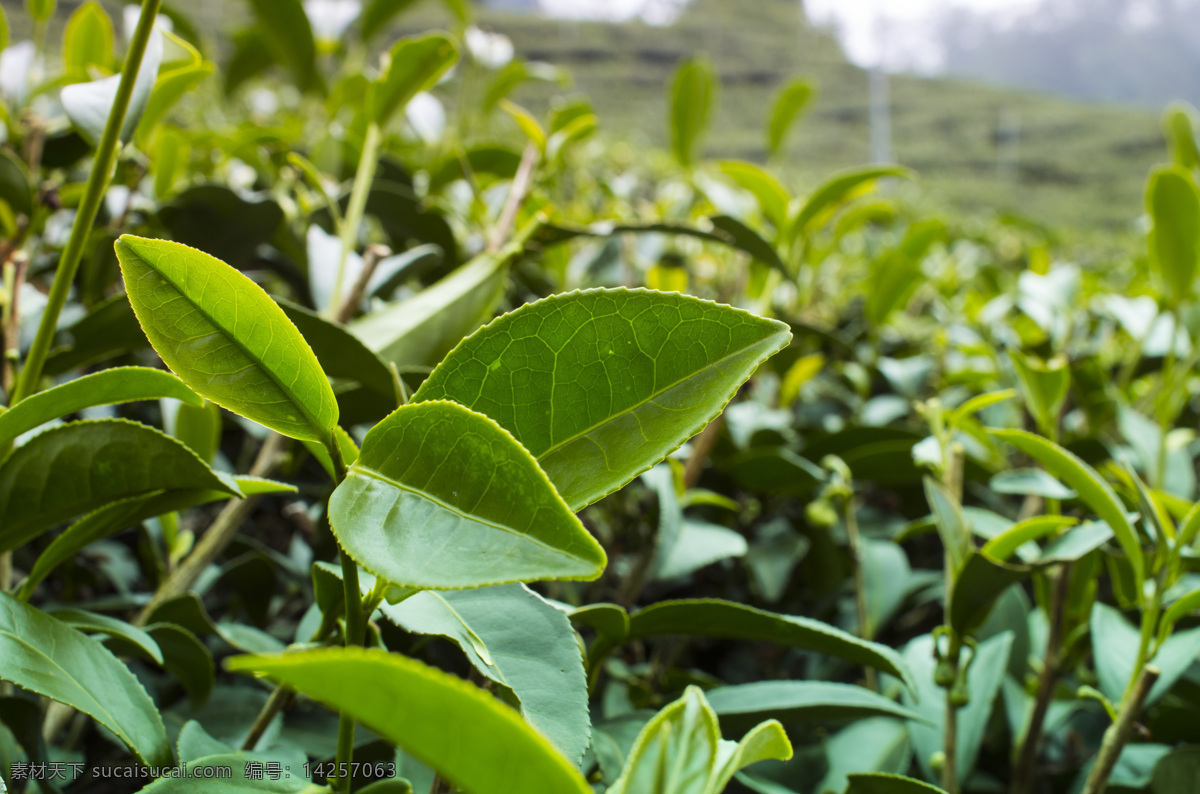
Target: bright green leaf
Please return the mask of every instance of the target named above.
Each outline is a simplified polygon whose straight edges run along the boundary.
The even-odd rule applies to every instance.
[[[686,168],[693,164],[700,141],[707,129],[718,91],[718,79],[714,69],[707,61],[700,59],[691,59],[684,62],[675,73],[671,89],[670,106],[670,131],[673,151],[678,162]]]
[[[1137,581],[1141,582],[1144,577],[1144,562],[1140,542],[1125,513],[1124,508],[1111,488],[1093,468],[1065,449],[1036,435],[1021,430],[990,430],[992,435],[1011,444],[1039,462],[1052,474],[1076,491],[1081,499],[1103,520],[1111,527],[1134,569]]]
[[[290,437],[323,442],[330,438],[339,415],[332,389],[312,350],[276,303],[250,279],[214,257],[181,244],[122,235],[115,245],[130,302],[152,345],[166,363],[194,391],[217,404]]]
[[[458,50],[453,40],[441,34],[434,34],[416,38],[401,39],[392,47],[388,66],[375,85],[372,96],[372,105],[375,123],[384,126],[395,112],[405,107],[415,94],[432,87],[440,78],[458,59]]]
[[[1151,265],[1161,282],[1168,302],[1173,306],[1193,295],[1197,268],[1200,263],[1200,190],[1190,172],[1178,166],[1160,166],[1152,171],[1147,185],[1145,202],[1154,226],[1148,234],[1148,245]]]
[[[57,3],[56,0],[25,0],[26,9],[32,19],[39,22],[44,22],[54,15]]]
[[[79,6],[69,18],[64,32],[63,49],[64,66],[69,75],[86,77],[89,65],[107,69],[113,61],[113,48],[114,36],[112,23],[107,14],[99,4],[93,0]]]
[[[790,239],[805,238],[826,222],[842,204],[860,194],[880,178],[913,178],[916,174],[909,169],[894,165],[873,165],[849,169],[836,174],[821,185],[811,194],[799,211],[791,225]]]
[[[752,163],[739,161],[724,161],[719,164],[721,171],[743,189],[754,195],[765,217],[778,229],[783,229],[787,221],[788,205],[790,198],[787,192],[774,176],[761,167]]]
[[[329,648],[272,656],[238,656],[225,662],[229,670],[263,674],[355,719],[431,767],[468,794],[510,794],[514,792],[554,792],[558,794],[592,794],[582,775],[514,710],[473,685],[407,657],[375,649]]]
[[[767,126],[767,150],[773,155],[779,154],[782,149],[788,133],[795,121],[803,112],[814,98],[815,90],[812,83],[799,79],[795,79],[784,86],[777,95],[771,109],[771,113]]]

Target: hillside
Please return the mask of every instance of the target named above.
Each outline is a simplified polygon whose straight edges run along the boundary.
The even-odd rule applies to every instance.
[[[717,67],[724,85],[707,152],[713,156],[761,160],[766,156],[761,129],[773,94],[784,81],[797,74],[816,81],[821,93],[791,145],[785,167],[802,184],[837,169],[869,160],[868,74],[847,62],[833,38],[799,20],[796,0],[695,0],[673,27],[559,21],[482,9],[480,26],[508,34],[524,57],[563,65],[573,72],[576,89],[592,97],[607,133],[661,145],[666,142],[666,88],[677,61],[694,52],[705,52]],[[1139,211],[1146,169],[1166,155],[1156,113],[1140,108],[1086,103],[965,81],[896,76],[891,79],[893,150],[897,160],[920,171],[923,185],[934,201],[956,208],[1011,211],[1040,223],[1111,232],[1125,231]],[[1014,174],[997,175],[998,131],[1002,119],[1020,123],[1019,164]],[[427,5],[402,27],[417,27],[438,11]],[[545,101],[547,90],[527,89],[522,101]]]

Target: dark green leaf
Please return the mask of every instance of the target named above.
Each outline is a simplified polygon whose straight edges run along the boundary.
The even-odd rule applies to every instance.
[[[123,420],[73,422],[43,432],[15,451],[0,468],[0,514],[6,518],[0,533],[0,550],[13,550],[55,525],[114,501],[164,490],[207,489],[230,495],[242,495],[234,479],[213,471],[181,443],[150,427]]]
[[[66,704],[92,717],[109,729],[147,765],[170,765],[173,761],[173,752],[157,709],[133,674],[98,642],[48,615],[5,594],[0,595],[0,677],[23,688]]]
[[[148,626],[146,630],[162,651],[164,668],[177,678],[188,694],[194,707],[199,707],[210,697],[215,681],[215,669],[211,653],[193,632],[179,625],[168,623],[156,623]]]
[[[862,687],[848,684],[814,681],[762,681],[754,683],[721,687],[707,691],[705,696],[726,733],[738,735],[764,720],[772,718],[791,725],[794,721],[810,721],[822,723],[843,722],[874,716],[880,716],[925,721],[922,717],[892,700]]]
[[[50,421],[96,406],[118,404],[133,401],[172,398],[199,406],[204,401],[174,375],[166,371],[142,367],[118,367],[90,374],[33,395],[0,414],[0,445],[8,444],[22,434]]]
[[[930,794],[945,793],[942,789],[915,779],[899,775],[883,774],[852,774],[848,776],[849,785],[844,794]]]
[[[321,78],[316,65],[316,45],[310,23],[300,0],[248,0],[258,19],[258,30],[277,61],[286,64],[292,72],[297,85],[304,91],[320,86]]]
[[[892,674],[913,687],[911,675],[897,653],[884,645],[863,640],[820,621],[802,617],[769,612],[734,602],[714,599],[661,601],[630,616],[629,640],[673,634],[771,642],[838,657]]]
[[[100,633],[121,639],[131,643],[152,660],[161,665],[163,661],[162,653],[158,645],[148,633],[126,622],[109,616],[83,610],[68,608],[53,610],[50,614],[55,618],[76,629],[86,633]]]
[[[151,518],[190,507],[228,498],[230,494],[226,491],[185,488],[163,492],[153,491],[107,504],[81,518],[61,533],[40,555],[21,587],[20,598],[27,600],[37,585],[57,566],[91,543]],[[250,477],[235,477],[234,481],[242,493],[247,496],[259,493],[278,493],[296,491],[293,486]]]

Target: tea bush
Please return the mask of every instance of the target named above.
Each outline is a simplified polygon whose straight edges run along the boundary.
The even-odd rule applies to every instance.
[[[1192,109],[1173,106],[1165,118],[1171,161],[1149,175],[1145,247],[1101,268],[1063,262],[1041,228],[924,215],[899,187],[916,175],[899,165],[861,166],[798,193],[759,164],[705,159],[704,136],[719,98],[718,78],[702,58],[682,63],[669,90],[671,153],[631,153],[602,135],[588,100],[571,94],[540,117],[512,101],[522,84],[563,75],[513,57],[505,40],[472,28],[466,3],[447,0],[458,29],[395,39],[387,32],[410,3],[250,0],[250,25],[219,46],[158,0],[131,8],[120,60],[113,20],[93,1],[71,11],[58,47],[49,34],[55,2],[28,0],[29,41],[0,40],[5,142],[0,151],[5,411],[0,412],[0,772],[9,791],[606,792],[613,794],[823,793],[1192,791],[1200,762],[1200,581],[1196,456],[1200,194]],[[797,79],[762,114],[768,148],[782,154],[813,90]],[[495,133],[512,119],[523,140]]]

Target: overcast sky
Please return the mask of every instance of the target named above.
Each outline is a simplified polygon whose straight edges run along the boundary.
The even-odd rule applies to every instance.
[[[929,43],[927,21],[937,11],[957,6],[1015,16],[1028,10],[1036,0],[802,0],[809,17],[818,23],[836,25],[849,58],[860,66],[871,66],[881,62],[895,68],[935,69],[939,63],[939,55]],[[541,0],[543,7],[557,15],[586,18],[623,19],[641,15],[649,22],[661,24],[670,21],[671,11],[681,5],[684,0]]]

